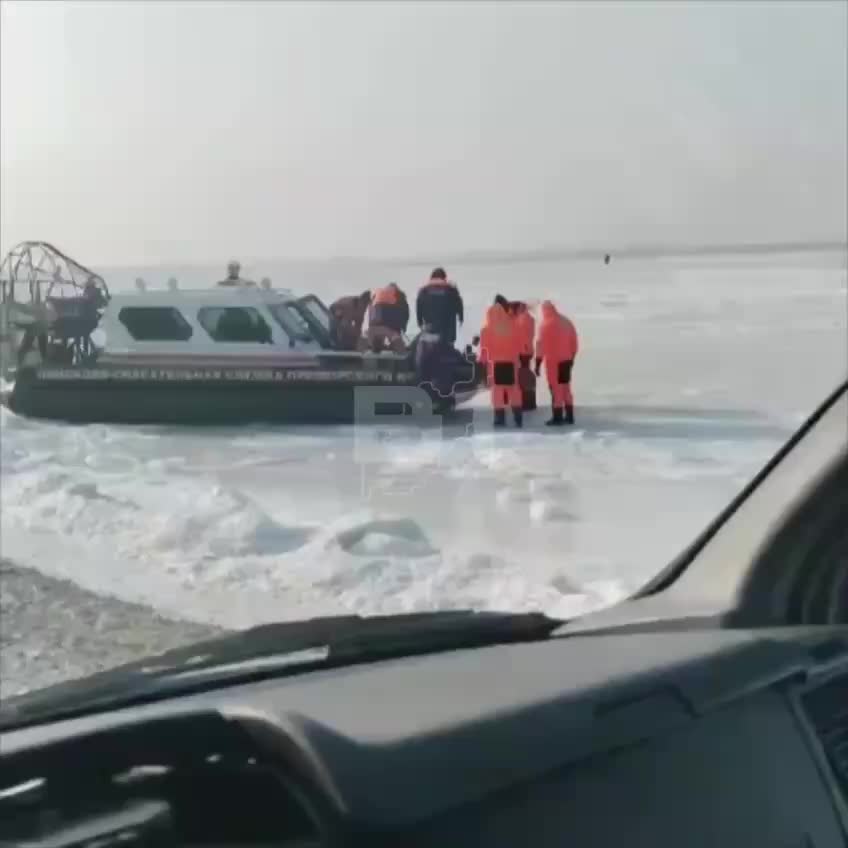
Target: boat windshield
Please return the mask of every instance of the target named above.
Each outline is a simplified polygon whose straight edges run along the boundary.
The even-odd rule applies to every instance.
[[[300,312],[294,301],[270,306],[269,310],[275,319],[282,327],[292,340],[305,342],[316,341],[308,323]]]
[[[328,334],[330,330],[330,315],[329,311],[323,303],[317,298],[310,295],[299,300],[300,307],[306,310],[309,314]]]

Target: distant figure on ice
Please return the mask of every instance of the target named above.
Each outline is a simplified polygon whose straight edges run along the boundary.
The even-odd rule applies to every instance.
[[[337,350],[352,351],[359,350],[362,342],[361,332],[365,317],[371,298],[371,292],[367,290],[356,296],[350,296],[339,298],[330,305],[330,337],[332,346]]]
[[[372,296],[368,313],[368,340],[371,350],[376,353],[388,348],[396,352],[403,352],[405,348],[403,337],[409,322],[409,306],[405,293],[393,281],[386,286],[375,290]]]
[[[480,334],[480,363],[486,367],[491,402],[494,413],[494,426],[498,428],[506,426],[506,409],[510,406],[516,427],[523,427],[522,398],[518,378],[520,364],[519,359],[522,348],[522,340],[513,316],[509,315],[504,306],[504,299],[498,296],[486,312],[485,321]]]
[[[550,426],[560,426],[574,423],[573,398],[571,388],[572,369],[578,350],[578,336],[573,323],[565,316],[560,314],[552,302],[544,301],[541,307],[542,314],[536,346],[536,361],[535,374],[539,376],[542,362],[545,362],[546,374],[552,397],[552,418],[545,423]]]
[[[611,260],[611,256],[607,253],[604,257],[604,263],[605,265],[609,265]]]

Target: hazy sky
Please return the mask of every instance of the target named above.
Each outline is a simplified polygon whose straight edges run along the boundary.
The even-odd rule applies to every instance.
[[[847,2],[638,3],[517,2],[231,3],[32,2],[2,2],[0,95],[2,251],[25,238],[51,240],[85,263],[104,264],[350,254],[396,256],[563,245],[845,238],[848,11]]]

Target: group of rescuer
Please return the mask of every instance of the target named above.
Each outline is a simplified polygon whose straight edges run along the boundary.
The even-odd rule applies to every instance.
[[[536,409],[535,386],[543,365],[551,396],[552,417],[544,423],[552,427],[574,424],[574,404],[571,386],[573,365],[578,351],[578,336],[574,324],[548,299],[540,304],[538,326],[531,305],[523,301],[510,301],[498,294],[487,311],[479,336],[479,363],[485,367],[495,427],[506,427],[508,408],[515,426],[522,427],[525,413]],[[404,338],[411,316],[406,294],[393,282],[372,291],[367,290],[358,295],[340,298],[331,305],[331,334],[334,346],[340,349],[405,352],[407,348]],[[431,384],[440,395],[447,396],[451,393],[446,370],[440,364],[454,359],[457,328],[464,320],[464,303],[458,288],[441,267],[435,269],[417,293],[414,315],[421,332],[415,343],[415,365],[420,379]],[[363,336],[362,329],[367,316],[368,328]]]
[[[524,412],[536,410],[536,378],[540,376],[543,363],[551,395],[552,417],[545,422],[549,427],[574,424],[574,404],[571,386],[572,372],[579,345],[577,332],[571,320],[560,312],[550,300],[542,301],[538,329],[529,304],[521,301],[508,301],[499,294],[487,311],[480,335],[480,360],[486,367],[495,427],[506,427],[506,412],[509,407],[516,427],[522,427]],[[535,367],[530,367],[535,357]]]

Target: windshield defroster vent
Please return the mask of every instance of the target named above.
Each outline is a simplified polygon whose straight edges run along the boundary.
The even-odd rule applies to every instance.
[[[803,707],[814,729],[834,774],[843,798],[848,802],[848,675],[844,675],[829,681],[802,696]]]

